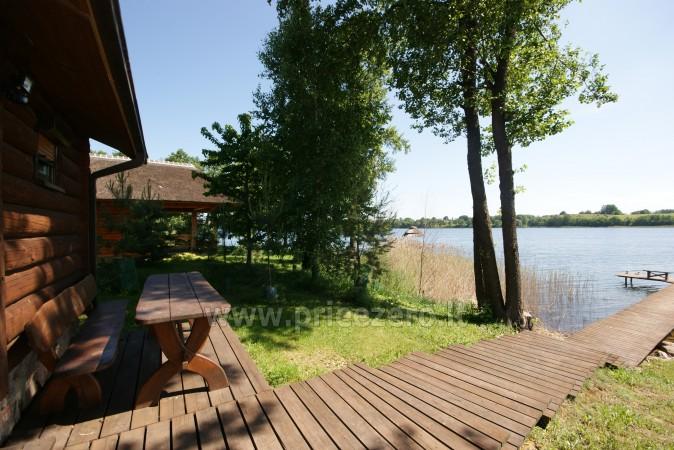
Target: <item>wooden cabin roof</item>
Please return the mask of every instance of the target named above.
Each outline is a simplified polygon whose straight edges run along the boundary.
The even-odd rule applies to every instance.
[[[112,147],[131,157],[147,158],[119,9],[118,0],[23,0],[18,2],[0,0],[0,40],[8,45],[2,49],[5,58],[13,63],[17,76],[27,75],[33,82],[34,88],[40,91],[54,109],[53,116],[46,120],[67,123],[78,135],[87,136]]]
[[[157,194],[159,198],[164,204],[165,209],[176,211],[209,210],[222,203],[231,202],[226,196],[209,196],[205,195],[206,188],[204,179],[193,177],[193,173],[198,170],[193,165],[160,161],[149,161],[146,165],[125,172],[128,176],[127,183],[133,187],[133,198],[139,198],[149,181],[153,194]],[[96,200],[113,200],[114,198],[108,186],[110,182],[115,180],[116,175],[110,175],[97,180],[96,191]],[[121,163],[125,158],[93,156],[90,159],[90,167],[92,172]]]

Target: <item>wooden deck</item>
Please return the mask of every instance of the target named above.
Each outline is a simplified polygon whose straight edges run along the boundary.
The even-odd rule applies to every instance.
[[[230,387],[209,393],[201,376],[187,372],[172,378],[157,406],[134,410],[133,405],[138,390],[142,384],[159,367],[162,357],[157,341],[144,329],[137,329],[124,336],[120,346],[120,355],[115,365],[98,374],[104,393],[104,400],[101,406],[92,410],[79,412],[75,407],[67,407],[65,413],[44,417],[37,414],[37,400],[33,402],[15,429],[6,445],[13,445],[32,441],[38,438],[55,438],[55,448],[78,445],[86,447],[90,441],[170,419],[237,399],[242,399],[269,390],[270,387],[231,328],[224,323],[214,323],[209,339],[202,350],[204,354],[221,364],[230,380]]]
[[[71,408],[66,416],[41,419],[31,413],[21,422],[8,444],[56,439],[55,448],[88,449],[200,449],[398,448],[517,449],[535,425],[547,422],[567,398],[575,396],[596,368],[609,364],[636,365],[674,328],[674,286],[652,295],[636,305],[599,322],[566,339],[530,332],[483,341],[471,346],[453,345],[433,354],[416,352],[376,369],[358,364],[301,382],[271,390],[229,327],[216,323],[205,352],[220,360],[232,383],[229,389],[208,393],[201,378],[187,374],[173,380],[168,393],[157,407],[132,410],[133,396],[140,382],[159,362],[159,353],[153,338],[141,331],[127,335],[120,363],[104,374],[107,404],[98,410],[81,414]]]

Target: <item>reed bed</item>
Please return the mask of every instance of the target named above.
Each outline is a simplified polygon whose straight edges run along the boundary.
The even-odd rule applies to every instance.
[[[416,295],[441,303],[460,302],[475,304],[476,300],[474,286],[473,259],[452,246],[416,238],[403,238],[396,240],[385,257],[387,284],[407,294]],[[522,267],[522,285],[524,309],[536,317],[545,319],[545,325],[552,328],[557,328],[564,318],[570,315],[577,314],[583,300],[592,297],[592,285],[591,280],[584,279],[578,275],[557,271],[541,271],[533,267]],[[500,266],[501,282],[504,280],[503,268]]]

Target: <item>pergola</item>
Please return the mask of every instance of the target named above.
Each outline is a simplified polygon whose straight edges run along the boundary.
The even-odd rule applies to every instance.
[[[190,250],[196,250],[197,218],[198,213],[208,213],[224,203],[230,202],[229,198],[222,196],[205,196],[205,190],[204,179],[192,176],[198,169],[191,164],[177,163],[161,161],[150,161],[145,165],[126,172],[127,177],[126,184],[132,187],[133,198],[139,198],[144,189],[149,185],[153,195],[157,196],[162,205],[162,209],[170,213],[191,213]],[[106,241],[115,241],[121,238],[118,232],[107,229],[103,214],[121,217],[129,212],[117,205],[116,199],[108,187],[110,183],[115,181],[115,174],[98,180],[96,187],[97,219],[97,235],[104,237]],[[124,158],[92,155],[90,159],[91,172],[117,164]],[[111,255],[111,248],[102,248],[99,256],[107,256]]]

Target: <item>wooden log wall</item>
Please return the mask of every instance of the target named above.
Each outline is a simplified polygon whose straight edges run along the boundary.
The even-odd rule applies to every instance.
[[[6,330],[5,297],[5,289],[4,236],[4,226],[3,217],[0,216],[0,399],[6,398],[9,387],[7,345],[7,340],[2,337],[7,335]],[[2,158],[0,158],[0,184],[2,184],[4,179],[3,175],[4,169]],[[3,142],[3,121],[0,119],[0,143]],[[4,211],[4,206],[2,193],[0,190],[0,211]],[[0,103],[0,116],[2,116],[4,108]]]
[[[23,329],[41,305],[81,279],[85,274],[90,272],[88,253],[88,202],[89,148],[88,139],[80,138],[68,130],[58,130],[69,143],[54,142],[58,148],[56,189],[48,188],[35,181],[34,164],[38,138],[38,122],[35,110],[41,106],[38,98],[38,105],[22,106],[3,100],[0,109],[2,167],[0,195],[2,199],[2,259],[3,291],[0,312],[4,309],[4,318],[0,332],[0,346],[8,349],[10,363],[22,360],[21,355],[13,355],[12,352],[26,352],[26,346],[14,344],[21,340]]]

